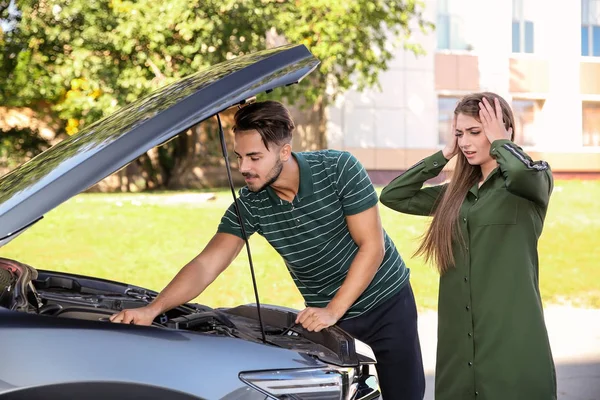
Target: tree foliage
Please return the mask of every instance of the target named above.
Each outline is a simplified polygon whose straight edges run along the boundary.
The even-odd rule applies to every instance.
[[[290,43],[304,43],[322,63],[313,79],[281,94],[293,103],[302,98],[310,103],[320,100],[326,91],[333,96],[353,86],[360,88],[376,84],[379,71],[385,70],[392,54],[388,38],[394,37],[415,52],[421,51],[420,46],[408,42],[412,28],[425,29],[430,26],[422,17],[422,7],[417,0],[349,0],[345,1],[321,0],[172,0],[159,2],[152,0],[16,0],[16,14],[6,0],[0,0],[0,19],[4,20],[0,43],[0,105],[35,107],[39,103],[50,104],[68,134],[73,134],[83,127],[167,83],[227,59],[265,48],[268,40],[267,32],[286,39]]]

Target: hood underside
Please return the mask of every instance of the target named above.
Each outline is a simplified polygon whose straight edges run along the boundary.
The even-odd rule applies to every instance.
[[[100,120],[61,142],[20,166],[0,179],[0,246],[5,244],[52,209],[125,166],[149,150],[173,138],[178,134],[228,108],[264,92],[283,86],[296,83],[318,66],[319,62],[303,45],[298,46],[290,45],[246,55],[219,64],[168,85]]]

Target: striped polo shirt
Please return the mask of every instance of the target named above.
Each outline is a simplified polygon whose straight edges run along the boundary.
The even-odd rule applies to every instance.
[[[333,150],[321,151],[292,153],[298,163],[300,175],[299,191],[292,202],[283,200],[269,187],[259,192],[253,192],[244,187],[240,190],[238,201],[248,237],[256,232],[264,237],[282,257],[292,277],[308,307],[326,307],[342,285],[358,249],[350,234],[345,216],[360,213],[378,204],[378,197],[364,168],[351,153]],[[408,282],[409,272],[392,241],[384,230],[385,246],[385,256],[372,282],[344,316],[342,320],[355,317],[380,304],[398,292]],[[242,238],[241,230],[233,203],[221,219],[218,232],[233,234]]]

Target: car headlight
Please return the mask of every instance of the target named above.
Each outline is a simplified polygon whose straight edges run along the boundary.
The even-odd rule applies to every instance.
[[[357,389],[357,383],[355,382],[356,372],[354,368],[340,368],[328,367],[324,368],[298,369],[270,371],[242,372],[239,376],[241,380],[250,386],[275,399],[300,400],[320,399],[325,400],[347,400],[353,397]]]
[[[364,363],[376,363],[376,358],[374,353],[371,347],[365,343],[357,339],[354,339],[356,353],[360,356],[362,356],[362,360],[360,360]]]

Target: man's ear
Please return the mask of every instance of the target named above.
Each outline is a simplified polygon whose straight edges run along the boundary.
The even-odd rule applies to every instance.
[[[292,150],[291,144],[287,143],[283,145],[280,150],[280,159],[283,163],[284,162],[288,161],[291,156]]]

